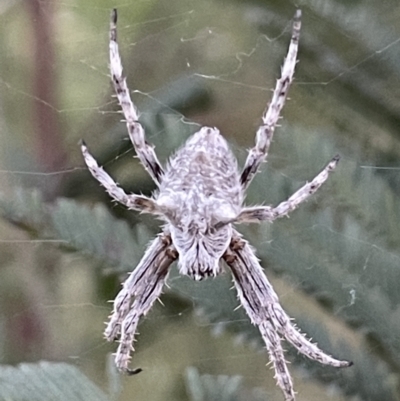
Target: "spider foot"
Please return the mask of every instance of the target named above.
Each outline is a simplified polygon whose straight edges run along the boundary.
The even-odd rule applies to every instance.
[[[127,369],[126,373],[130,376],[138,374],[144,370],[140,368],[135,368],[137,369]]]
[[[113,354],[113,355],[115,359],[115,365],[118,371],[123,374],[130,376],[136,375],[143,371],[143,369],[142,368],[138,368],[130,369],[128,366],[132,358],[130,355],[130,347],[127,347],[125,344],[121,343],[116,353]]]
[[[122,369],[118,369],[120,373],[124,374],[128,376],[133,376],[138,374],[142,372],[143,370],[142,368],[128,369],[130,368],[126,368]]]

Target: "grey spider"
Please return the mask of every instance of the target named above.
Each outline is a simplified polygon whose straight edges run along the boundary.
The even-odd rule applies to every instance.
[[[130,274],[116,298],[105,334],[106,339],[110,341],[120,338],[115,358],[116,367],[121,371],[130,374],[138,373],[140,369],[132,370],[128,368],[135,333],[140,318],[148,313],[156,299],[160,297],[172,263],[177,260],[179,272],[197,280],[220,274],[223,267],[222,259],[231,271],[239,299],[254,325],[258,326],[276,372],[275,377],[287,401],[295,401],[292,379],[285,360],[281,340],[282,336],[304,355],[323,364],[339,367],[351,366],[351,362],[338,360],[325,353],[299,332],[281,306],[277,295],[266,277],[252,248],[233,227],[233,223],[270,222],[287,215],[318,190],[338,163],[339,157],[335,156],[318,175],[277,206],[243,206],[245,191],[267,155],[274,131],[294,75],[301,23],[301,11],[297,10],[294,19],[290,46],[271,100],[262,117],[262,123],[257,132],[255,146],[250,150],[244,167],[239,174],[237,162],[226,141],[220,134],[217,128],[203,127],[182,146],[163,169],[152,146],[146,142],[144,130],[139,121],[138,111],[132,102],[122,69],[116,34],[117,12],[114,8],[111,14],[109,47],[111,77],[117,97],[125,118],[128,132],[138,157],[158,187],[152,197],[125,193],[94,159],[83,142],[81,148],[86,164],[94,178],[102,185],[113,199],[130,209],[155,215],[165,222],[162,232],[152,241],[136,269]]]

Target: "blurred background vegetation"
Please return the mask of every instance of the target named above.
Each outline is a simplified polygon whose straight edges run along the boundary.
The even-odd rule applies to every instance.
[[[117,376],[108,355],[117,347],[104,341],[101,334],[119,284],[140,259],[149,240],[159,231],[158,222],[113,204],[83,166],[78,141],[84,137],[94,155],[127,191],[149,194],[155,187],[134,156],[108,77],[108,21],[110,8],[119,7],[119,37],[126,74],[148,136],[162,161],[201,125],[217,126],[229,140],[240,162],[244,161],[281,66],[290,38],[291,19],[297,6],[304,11],[296,78],[268,159],[268,164],[252,183],[246,203],[278,203],[315,175],[335,153],[343,157],[337,170],[319,193],[288,218],[269,225],[238,227],[256,248],[267,274],[290,316],[326,351],[356,363],[351,369],[339,370],[322,367],[288,350],[298,400],[399,400],[400,341],[400,3],[396,0],[199,1],[113,0],[2,0],[0,6],[0,131],[1,138],[0,311],[0,400],[90,399],[151,400],[282,400],[258,333],[241,310],[234,311],[238,303],[228,275],[196,284],[174,271],[161,303],[141,322],[133,365],[145,371],[131,378]]]

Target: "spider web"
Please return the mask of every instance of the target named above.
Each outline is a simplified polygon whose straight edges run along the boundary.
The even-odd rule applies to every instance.
[[[210,1],[197,2],[157,1],[94,2],[65,0],[61,1],[32,1],[31,7],[13,0],[0,4],[1,30],[0,99],[2,199],[15,199],[15,188],[38,188],[50,204],[63,196],[83,204],[104,202],[114,218],[99,220],[111,231],[117,219],[125,220],[134,233],[132,248],[127,257],[137,264],[148,240],[157,232],[157,222],[111,204],[83,166],[78,141],[84,137],[96,157],[127,191],[150,193],[154,187],[134,155],[109,84],[107,36],[109,8],[119,8],[119,38],[125,71],[150,140],[163,163],[184,140],[202,125],[217,126],[229,140],[239,161],[243,163],[282,63],[290,37],[290,20],[297,5],[304,14],[298,65],[280,129],[276,133],[267,164],[250,188],[246,203],[278,203],[313,176],[336,153],[343,155],[338,170],[316,196],[287,219],[269,225],[241,228],[256,250],[288,314],[326,350],[360,358],[353,372],[319,373],[304,359],[290,367],[299,399],[320,399],[347,400],[358,391],[366,401],[383,385],[395,390],[400,369],[399,278],[400,245],[399,216],[399,119],[400,31],[398,2],[392,0],[351,2],[312,0],[285,3],[268,1],[262,4]],[[103,387],[105,355],[116,348],[103,342],[102,330],[111,306],[104,301],[113,297],[119,281],[102,259],[67,251],[71,243],[63,235],[49,236],[36,199],[29,207],[36,232],[20,222],[20,215],[10,205],[1,224],[0,317],[0,363],[18,363],[43,359],[67,361],[80,367],[93,381]],[[271,373],[264,367],[267,357],[245,316],[231,307],[237,304],[227,276],[197,284],[173,274],[166,295],[141,324],[134,364],[146,371],[135,379],[124,379],[121,399],[147,399],[151,388],[151,400],[184,399],[181,378],[191,364],[204,373],[244,376],[247,387],[263,387],[269,400],[282,400]],[[88,221],[88,230],[80,236],[70,229],[76,243],[104,229]],[[354,389],[345,384],[358,381],[360,388]],[[48,28],[51,40],[40,39]],[[376,374],[376,380],[365,383],[369,374]],[[95,216],[108,216],[105,207]],[[388,384],[380,379],[385,371]]]

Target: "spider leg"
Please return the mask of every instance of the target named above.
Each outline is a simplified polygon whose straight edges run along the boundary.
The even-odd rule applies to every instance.
[[[289,342],[301,353],[311,359],[319,362],[322,364],[328,365],[339,368],[352,366],[354,362],[343,360],[338,360],[328,355],[318,348],[318,346],[306,338],[291,322],[290,318],[281,307],[280,305],[272,305],[274,304],[268,306],[269,314],[274,317],[274,321],[279,323],[278,330],[286,339]]]
[[[235,221],[237,223],[268,221],[272,222],[276,219],[287,215],[294,210],[303,202],[308,199],[308,197],[315,193],[327,179],[329,175],[336,167],[340,158],[337,154],[328,164],[311,182],[307,183],[286,200],[275,207],[267,206],[263,206],[247,207],[243,208]]]
[[[259,324],[259,329],[266,345],[267,350],[275,370],[275,378],[279,386],[283,391],[286,401],[294,401],[295,399],[293,383],[284,355],[284,351],[281,344],[281,340],[276,330],[268,320],[263,323]]]
[[[112,81],[117,97],[125,118],[130,139],[136,151],[138,157],[154,181],[158,184],[160,183],[163,170],[152,145],[146,142],[144,129],[140,123],[138,111],[131,99],[128,87],[126,81],[126,77],[123,76],[123,69],[117,41],[117,9],[112,10],[110,22],[110,41],[109,45],[110,57],[110,68]]]
[[[120,343],[116,355],[115,360],[117,368],[122,371],[131,374],[136,372],[128,369],[129,360],[135,333],[140,317],[146,315],[151,308],[155,300],[160,296],[168,274],[169,268],[173,261],[177,259],[177,253],[171,245],[171,240],[169,234],[161,233],[149,246],[144,256],[135,270],[131,273],[114,301],[114,306],[112,315],[105,331],[105,336],[107,340],[112,341],[116,339],[120,333]],[[134,300],[132,304],[132,297]]]
[[[301,24],[301,11],[297,10],[294,18],[291,41],[289,46],[288,53],[283,65],[280,79],[278,79],[273,94],[272,100],[262,116],[263,123],[259,128],[256,135],[256,145],[250,150],[244,167],[240,179],[243,189],[247,188],[257,171],[261,163],[266,159],[275,128],[286,99],[289,88],[293,78],[296,62]]]
[[[350,366],[352,362],[337,360],[326,354],[299,332],[292,324],[289,318],[280,305],[278,297],[263,271],[252,249],[246,241],[242,239],[239,233],[234,231],[231,244],[223,257],[231,270],[240,301],[250,318],[252,323],[258,326],[275,368],[277,381],[284,393],[286,400],[294,401],[293,385],[280,345],[278,333],[289,341],[300,352],[309,358],[331,366],[340,367]]]
[[[156,202],[152,199],[142,195],[129,194],[125,193],[123,189],[119,187],[116,183],[97,163],[94,157],[90,153],[84,142],[82,140],[81,147],[82,153],[86,163],[92,175],[106,190],[111,197],[118,202],[124,205],[129,209],[137,210],[144,213],[160,214]]]
[[[285,396],[285,401],[295,401],[292,379],[285,360],[280,338],[273,322],[272,317],[268,316],[265,306],[270,303],[278,303],[279,301],[277,296],[271,285],[265,276],[259,263],[254,253],[246,241],[242,240],[237,232],[230,247],[226,252],[223,257],[231,270],[235,286],[237,290],[240,301],[250,318],[252,323],[258,327],[265,343],[276,373],[275,377],[279,386],[282,390]]]
[[[103,168],[99,166],[97,162],[88,150],[86,145],[82,140],[81,145],[81,150],[86,164],[93,177],[104,187],[109,195],[116,201],[126,206],[130,209],[136,210],[147,213],[159,214],[158,208],[154,200],[142,195],[126,194],[104,170]]]

